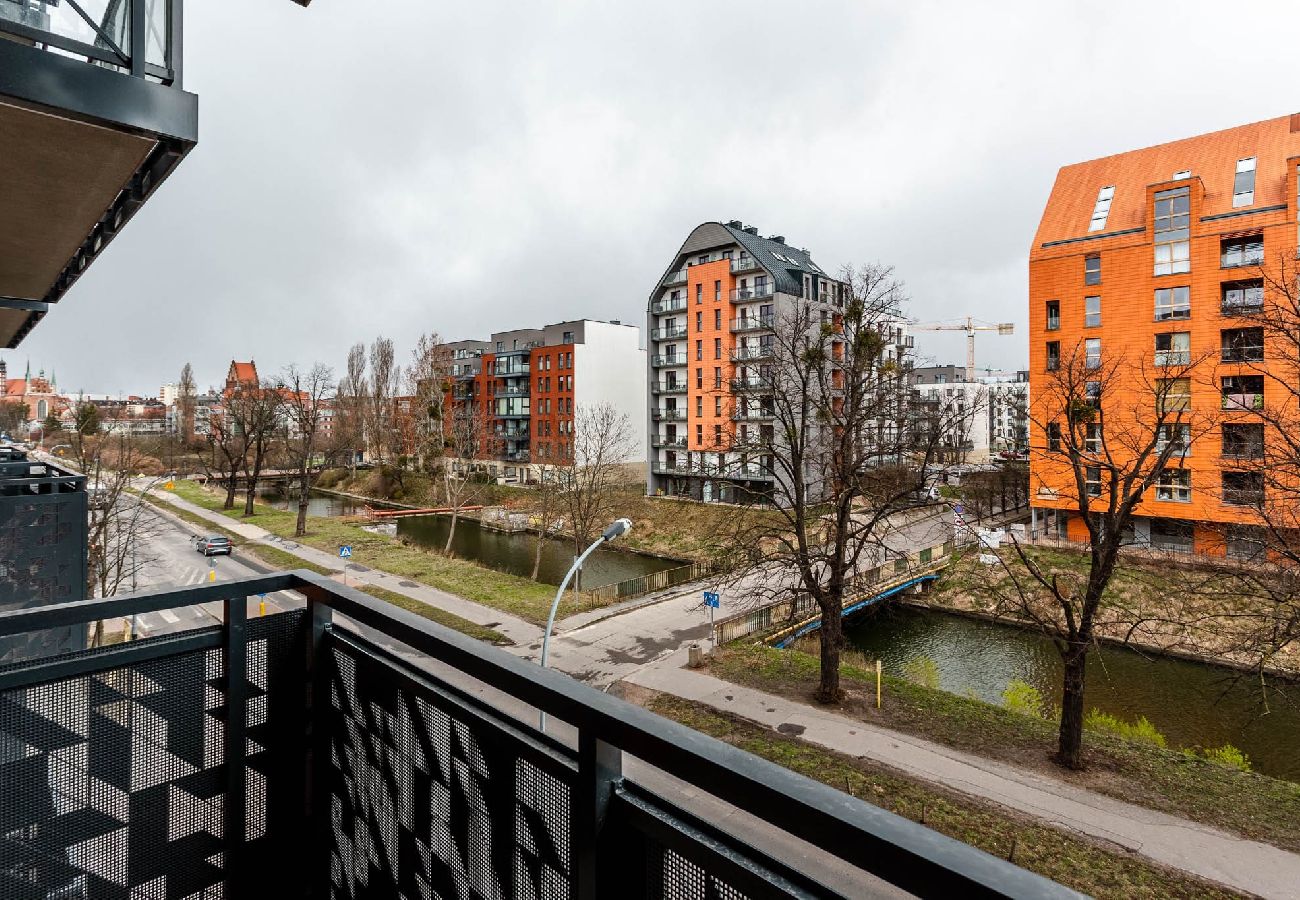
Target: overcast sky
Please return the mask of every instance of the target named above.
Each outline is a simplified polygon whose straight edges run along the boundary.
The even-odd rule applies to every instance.
[[[1017,335],[977,338],[977,365],[1013,368],[1026,362],[1027,253],[1047,194],[1061,165],[1300,110],[1295,71],[1297,9],[1292,3],[821,2],[611,2],[389,0],[365,3],[318,0],[305,10],[286,0],[199,0],[186,4],[185,87],[200,95],[200,143],[101,259],[9,359],[9,370],[55,368],[63,391],[153,393],[191,360],[201,387],[221,381],[230,358],[255,358],[265,375],[290,362],[341,365],[351,342],[393,336],[404,361],[421,331],[456,339],[581,317],[643,322],[647,295],[691,228],[702,221],[738,218],[808,249],[824,269],[867,260],[891,263],[908,286],[910,315],[921,322],[966,316],[1016,322]],[[916,343],[922,359],[961,363],[962,336],[920,334]]]

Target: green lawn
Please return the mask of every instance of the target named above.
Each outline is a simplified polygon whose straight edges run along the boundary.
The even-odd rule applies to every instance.
[[[1172,751],[1093,731],[1085,735],[1088,770],[1070,774],[1049,761],[1055,746],[1057,725],[974,700],[886,675],[883,681],[883,705],[875,709],[875,671],[844,664],[840,671],[848,697],[836,711],[871,723],[917,735],[965,751],[1033,769],[1121,799],[1225,829],[1293,851],[1300,851],[1300,785],[1219,765]],[[737,643],[714,653],[711,673],[729,681],[811,704],[819,673],[819,659],[805,653]]]
[[[510,638],[495,629],[477,624],[447,611],[399,593],[371,585],[354,585],[361,591],[406,610],[415,613],[439,624],[480,640],[504,646],[512,645]]]
[[[971,845],[1078,890],[1100,898],[1227,898],[1243,896],[1186,874],[1168,869],[1116,848],[957,793],[908,776],[884,766],[830,751],[680,698],[660,694],[647,704],[653,711],[754,754],[853,795]]]
[[[491,569],[469,561],[441,555],[336,519],[312,517],[308,519],[308,535],[298,538],[293,537],[297,514],[261,504],[255,505],[254,516],[244,518],[242,501],[232,510],[222,510],[224,496],[193,482],[177,480],[175,493],[184,499],[238,521],[254,524],[282,537],[290,538],[330,553],[336,553],[340,545],[350,545],[353,550],[352,562],[413,580],[506,612],[536,624],[544,624],[554,593],[554,587]],[[592,607],[586,599],[576,601],[567,596],[560,606],[560,618]]]

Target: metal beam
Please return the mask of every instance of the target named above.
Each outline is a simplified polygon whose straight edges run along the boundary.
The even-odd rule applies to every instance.
[[[18,310],[23,310],[43,313],[47,312],[49,308],[49,304],[43,301],[6,297],[0,297],[0,308]]]

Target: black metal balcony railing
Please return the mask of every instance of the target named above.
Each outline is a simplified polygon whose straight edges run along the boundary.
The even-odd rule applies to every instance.
[[[687,330],[685,325],[677,325],[653,329],[651,330],[651,341],[676,340],[686,337]]]
[[[759,377],[760,378],[749,377],[751,378],[734,378],[729,381],[730,389],[734,392],[741,392],[756,393],[771,392],[773,388],[773,382],[771,379]]]
[[[686,437],[670,437],[656,434],[651,436],[652,446],[656,448],[671,449],[685,449],[687,445]]]
[[[770,283],[744,288],[737,288],[730,291],[730,299],[732,303],[746,302],[772,296],[774,292],[774,285]]]
[[[772,345],[752,345],[750,346],[743,346],[734,348],[730,354],[731,361],[738,362],[754,361],[773,357],[773,349]]]
[[[654,408],[652,411],[652,419],[655,421],[681,421],[686,419],[686,410],[683,408]]]
[[[0,2],[0,30],[38,47],[61,51],[139,78],[150,77],[169,85],[180,84],[181,0],[61,0],[37,1]]]
[[[685,381],[678,381],[676,382],[654,382],[651,386],[652,392],[656,394],[673,394],[686,393],[688,389]]]
[[[585,685],[310,572],[299,571],[208,585],[0,613],[0,637],[207,603],[223,605],[221,625],[7,666],[0,671],[0,724],[11,749],[0,758],[5,829],[0,874],[6,896],[331,897],[443,896],[560,898],[705,896],[800,897],[860,896],[873,876],[915,893],[933,896],[1077,896],[1015,866]],[[740,838],[690,810],[729,803],[762,821],[770,845]],[[832,889],[819,882],[815,866],[785,862],[798,839],[837,859],[835,876],[856,886]],[[261,618],[246,615],[256,595],[290,591],[304,606]],[[535,730],[532,709],[553,716],[549,734]],[[639,760],[635,779],[622,771],[624,753]]]
[[[775,414],[774,410],[764,410],[760,408],[752,408],[748,409],[738,409],[733,413],[732,418],[737,421],[751,421],[770,420],[774,418]]]
[[[651,363],[654,368],[662,367],[685,366],[687,363],[687,358],[685,354],[670,355],[653,355],[651,358]]]

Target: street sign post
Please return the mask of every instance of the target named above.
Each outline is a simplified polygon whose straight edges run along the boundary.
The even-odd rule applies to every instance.
[[[352,558],[352,549],[351,545],[339,545],[339,558],[344,560]],[[343,582],[346,587],[347,584],[347,566],[345,565],[343,569]]]
[[[714,621],[714,611],[720,607],[720,594],[716,592],[708,591],[703,592],[704,604],[709,609],[710,638],[711,646],[716,646],[716,631]]]

